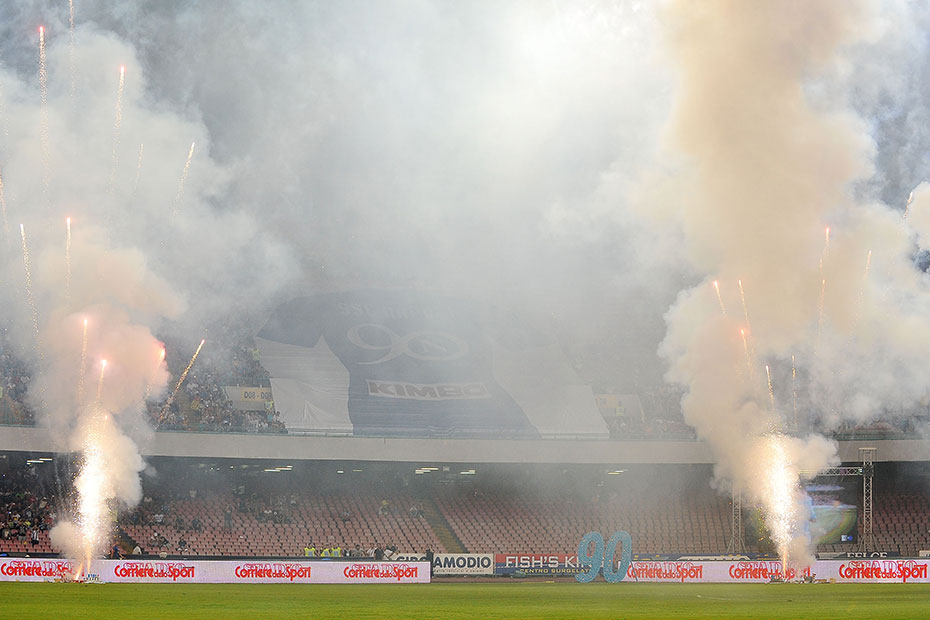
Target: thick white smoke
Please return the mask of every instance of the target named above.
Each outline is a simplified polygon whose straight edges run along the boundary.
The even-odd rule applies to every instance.
[[[135,506],[141,498],[140,473],[145,466],[138,446],[150,436],[145,400],[162,395],[169,377],[164,361],[164,345],[151,333],[167,319],[179,319],[186,309],[191,288],[219,274],[209,270],[224,259],[218,248],[234,252],[256,226],[233,208],[218,216],[206,203],[228,181],[229,173],[212,163],[203,125],[147,99],[140,65],[130,47],[87,26],[76,33],[76,74],[69,74],[68,37],[60,31],[48,41],[49,94],[46,114],[37,92],[35,76],[0,71],[4,92],[2,177],[7,221],[2,253],[6,280],[16,292],[8,295],[6,309],[21,355],[30,360],[34,371],[29,387],[29,403],[62,452],[76,454],[79,462],[73,501],[51,534],[52,542],[70,556],[87,561],[100,555],[110,542],[111,510]],[[201,143],[194,169],[182,193],[178,186],[191,141]],[[118,92],[119,64],[127,65],[125,88]],[[73,97],[69,86],[72,76],[77,83]],[[48,155],[42,143],[48,134]]]
[[[926,320],[930,297],[924,276],[914,267],[915,238],[900,211],[855,199],[853,182],[870,176],[873,150],[867,126],[852,113],[846,100],[826,97],[818,86],[833,79],[847,48],[878,27],[864,3],[802,2],[721,2],[673,2],[664,13],[670,53],[679,73],[674,113],[668,129],[669,145],[677,155],[678,172],[667,180],[680,192],[670,209],[688,260],[702,281],[682,293],[667,315],[668,332],[660,351],[670,362],[669,378],[688,389],[682,403],[685,417],[716,452],[720,473],[763,509],[772,537],[782,555],[804,565],[812,559],[806,524],[810,518],[797,479],[837,462],[833,443],[807,432],[811,428],[833,429],[844,421],[864,421],[918,402],[930,389],[930,371],[922,360],[930,340]]]

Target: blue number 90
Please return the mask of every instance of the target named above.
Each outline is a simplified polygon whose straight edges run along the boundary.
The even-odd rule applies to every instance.
[[[579,544],[578,555],[579,563],[588,569],[584,572],[575,575],[576,580],[581,583],[588,583],[594,580],[602,569],[606,582],[614,583],[622,581],[627,574],[632,558],[632,540],[630,534],[624,531],[619,531],[612,534],[605,547],[603,537],[598,532],[592,532],[585,535]],[[621,560],[617,570],[612,569],[617,543],[622,543]],[[594,553],[588,553],[592,542],[594,543]]]
[[[579,563],[588,569],[586,572],[575,575],[576,580],[581,583],[587,583],[593,581],[601,569],[604,556],[604,540],[600,533],[592,532],[585,535],[580,542],[578,550],[578,555]],[[594,551],[593,555],[588,553],[591,542],[594,542]]]

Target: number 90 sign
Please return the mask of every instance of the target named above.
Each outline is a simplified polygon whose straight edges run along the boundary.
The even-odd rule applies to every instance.
[[[596,532],[587,533],[579,543],[578,554],[579,563],[588,571],[574,575],[577,581],[583,583],[592,582],[602,570],[605,581],[612,583],[621,582],[626,575],[632,561],[632,540],[630,534],[624,531],[618,531],[613,533],[607,542],[606,547],[602,535]],[[613,567],[617,544],[622,542],[621,561],[616,572]],[[592,542],[594,543],[594,554],[589,554],[589,548]]]

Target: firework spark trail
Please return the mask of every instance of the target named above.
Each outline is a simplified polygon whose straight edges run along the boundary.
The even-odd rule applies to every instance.
[[[0,134],[2,134],[4,138],[8,138],[9,134],[6,119],[6,115],[5,108],[3,104],[3,85],[1,80],[0,82]]]
[[[818,319],[817,342],[817,348],[819,351],[819,345],[822,333],[824,320],[825,292],[826,280],[822,278],[818,306]]]
[[[87,333],[88,327],[88,319],[83,319],[83,326],[81,352],[78,388],[77,397],[77,401],[79,405],[83,402],[84,396],[86,372]]]
[[[177,384],[166,402],[161,412],[161,416],[164,416],[173,402],[180,388],[196,360],[205,342],[206,341],[202,339],[191,359],[179,378]]]
[[[909,207],[912,201],[913,195],[913,191],[911,191],[909,195],[906,203],[904,213],[902,218],[907,219],[909,212]]]
[[[44,26],[39,26],[39,78],[41,105],[40,110],[40,135],[43,169],[43,191],[46,202],[50,201],[50,172],[51,162],[49,128],[48,93],[47,84],[48,80],[45,35]]]
[[[792,369],[791,367],[792,385],[793,417],[793,426],[796,431],[798,428],[798,396],[796,379],[797,381],[797,373],[795,355],[792,353],[791,358]]]
[[[66,273],[66,298],[70,305],[71,293],[71,243],[72,239],[71,230],[71,217],[66,217],[66,240],[65,251]]]
[[[42,356],[39,331],[37,308],[32,286],[32,280],[29,255],[24,225],[20,224],[22,243],[22,247],[25,277],[27,299],[30,307],[36,343],[36,350],[40,357]]]
[[[140,148],[138,158],[136,173],[133,185],[132,193],[133,197],[137,191],[142,169],[144,147],[144,143],[140,144]]]
[[[108,186],[108,193],[112,193],[115,187],[118,164],[118,153],[120,141],[122,114],[122,99],[124,87],[125,66],[120,66],[120,71],[115,109],[115,115],[113,133],[111,158],[110,175]]]
[[[755,357],[752,342],[752,327],[744,290],[741,279],[738,279],[738,285],[740,296],[740,298],[745,320],[747,333],[745,333],[741,330],[748,356],[751,359]],[[750,361],[750,374],[754,381],[755,374],[751,366],[752,366]]]
[[[830,228],[826,226],[824,244],[819,264],[819,269],[821,280],[821,287],[818,305],[818,318],[817,345],[818,350],[823,327],[825,306],[825,290],[826,282],[824,273],[825,263],[829,255],[830,237]]]
[[[773,412],[776,411],[775,397],[774,393],[772,380],[769,365],[766,363],[765,368],[770,404]]]
[[[0,213],[2,213],[2,218],[5,238],[8,244],[9,242],[9,235],[7,213],[6,203],[4,195],[4,190],[3,186],[2,175],[0,175]]]
[[[755,374],[753,369],[752,358],[745,329],[740,328],[739,331],[743,346],[745,355],[747,369],[750,382],[755,387]]]
[[[751,330],[751,324],[743,286],[741,280],[742,279],[738,279],[738,285],[742,307],[747,327],[747,328]]]
[[[75,54],[75,35],[74,6],[73,0],[69,0],[69,62],[70,84],[70,97],[73,105],[76,89]]]
[[[195,146],[195,142],[192,142],[180,179],[179,184],[175,198],[173,208],[171,214],[171,218],[175,217],[179,209],[185,182],[189,173],[190,168]]]
[[[788,564],[789,543],[792,537],[792,528],[797,518],[793,492],[797,489],[797,476],[790,465],[784,443],[786,439],[784,435],[774,434],[765,438],[771,455],[767,460],[768,465],[765,469],[765,478],[766,494],[765,499],[767,514],[766,524],[769,528],[772,540],[776,545],[782,564],[783,574],[785,574]]]
[[[715,290],[717,300],[720,307],[723,315],[727,314],[726,308],[722,299],[719,287],[719,282],[716,280],[713,281],[713,286]]]
[[[107,531],[105,484],[107,477],[106,462],[100,434],[101,414],[98,410],[95,414],[95,418],[90,421],[83,444],[81,470],[75,482],[78,493],[78,522],[84,554],[82,566],[89,569],[97,550],[103,548]]]
[[[97,386],[95,401],[96,405],[95,405],[98,409],[100,408],[102,392],[104,380],[105,372],[107,365],[107,360],[103,359],[105,360],[101,360],[101,368]]]
[[[161,349],[159,359],[156,365],[155,369],[156,373],[164,362],[166,354],[165,349]],[[151,395],[151,390],[152,386],[150,382],[146,381],[144,393],[144,401],[147,401]]]
[[[861,315],[866,289],[868,283],[870,271],[872,251],[869,249],[867,256],[862,279],[857,297],[857,304],[855,313],[853,317],[853,326],[857,325]]]

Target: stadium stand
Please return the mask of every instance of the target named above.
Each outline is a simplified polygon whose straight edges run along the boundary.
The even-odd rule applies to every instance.
[[[403,481],[399,464],[387,475],[375,470],[367,480],[335,476],[320,481],[319,470],[308,470],[289,479],[289,474],[233,473],[219,483],[198,480],[196,461],[162,467],[162,478],[147,482],[144,500],[137,509],[119,514],[117,535],[125,554],[138,544],[146,553],[191,556],[298,557],[309,542],[318,549],[331,546],[363,550],[394,545],[400,553],[423,552],[427,547],[439,552],[504,553],[574,553],[583,533],[625,530],[632,535],[637,555],[711,555],[725,553],[730,533],[730,503],[709,486],[710,470],[682,467],[643,470],[632,476],[607,476],[611,482],[598,484],[593,469],[559,483],[533,484],[527,477],[549,478],[552,471],[538,472],[538,468],[488,468],[483,488],[472,482],[449,482],[415,475]],[[68,497],[68,490],[58,492],[50,463],[9,467],[0,477],[0,554],[55,554],[47,534],[60,509],[58,497]],[[877,478],[874,511],[875,550],[915,558],[921,550],[930,549],[930,494],[918,486],[896,487],[891,470]],[[820,545],[818,553],[842,553],[860,550],[856,544]],[[747,533],[746,551],[752,554],[767,551]]]
[[[146,403],[149,421],[156,430],[176,431],[256,433],[288,433],[276,410],[249,411],[237,409],[223,391],[223,386],[269,387],[269,374],[259,362],[254,339],[244,327],[223,324],[212,329],[210,345],[192,368],[182,388],[171,405],[166,408],[167,394]],[[637,396],[643,408],[639,416],[607,403],[615,403],[621,395],[598,374],[604,369],[597,363],[581,359],[576,350],[574,364],[579,373],[595,387],[596,401],[613,440],[645,439],[697,440],[694,429],[685,423],[680,409],[681,389],[662,385],[638,384],[621,388]],[[5,329],[0,328],[0,425],[34,426],[37,420],[28,400],[30,378],[29,369],[7,337]],[[831,432],[837,439],[874,439],[907,437],[930,428],[930,410],[923,408],[909,415],[897,414],[867,425],[844,424]],[[180,375],[190,358],[190,342],[163,337],[167,352],[166,361],[172,377],[170,384]]]
[[[54,509],[55,497],[40,482],[32,469],[27,468],[9,472],[0,477],[0,553],[53,553],[47,532],[54,523],[55,517]]]
[[[150,552],[182,553],[193,556],[302,556],[305,545],[311,543],[318,548],[338,546],[345,550],[392,546],[403,552],[422,551],[427,548],[442,550],[443,546],[422,517],[414,517],[408,510],[417,503],[407,495],[399,494],[380,497],[349,495],[308,496],[291,493],[266,501],[253,497],[211,494],[166,502],[151,501],[151,508],[144,505],[120,521],[121,527],[133,542]],[[185,549],[178,549],[178,542],[182,538],[187,544]],[[388,510],[381,511],[382,501],[387,501]],[[153,544],[157,534],[166,540]],[[162,515],[159,524],[154,519],[156,514]],[[225,524],[229,512],[229,527]],[[195,519],[200,527],[195,529]]]
[[[579,503],[574,501],[554,499],[510,499],[504,496],[440,500],[439,505],[443,515],[470,552],[483,553],[501,552],[518,553],[574,552],[582,535],[587,532],[601,532],[628,531],[636,542],[636,553],[656,554],[665,553],[710,554],[724,551],[729,527],[729,510],[726,500],[705,493],[671,498],[660,498],[653,502],[632,504],[619,498],[597,503]]]

